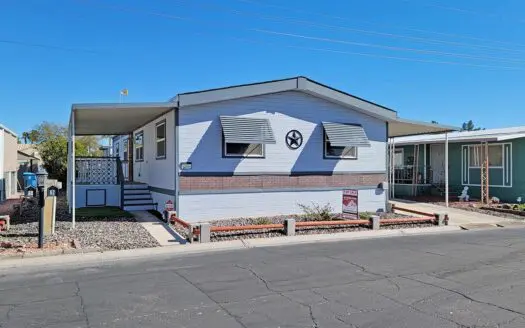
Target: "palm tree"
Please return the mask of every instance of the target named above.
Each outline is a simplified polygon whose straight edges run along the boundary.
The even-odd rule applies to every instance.
[[[27,144],[28,142],[29,139],[30,141],[30,133],[28,132],[23,132],[22,135],[23,141],[24,139],[24,144]]]

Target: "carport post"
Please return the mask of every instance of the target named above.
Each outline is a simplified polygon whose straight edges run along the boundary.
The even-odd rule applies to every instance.
[[[71,186],[72,188],[71,192],[72,216],[72,229],[75,229],[76,221],[76,170],[75,147],[75,110],[72,110],[71,131],[71,144],[72,162],[72,166],[71,164],[72,171],[70,175],[72,180]]]
[[[448,159],[449,155],[449,144],[448,133],[445,133],[445,199],[446,207],[449,207],[449,163]]]

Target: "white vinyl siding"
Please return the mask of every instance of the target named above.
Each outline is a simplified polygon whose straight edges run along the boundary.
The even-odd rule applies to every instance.
[[[139,132],[143,132],[143,161],[134,163],[133,168],[133,181],[145,183],[152,187],[160,188],[172,191],[175,189],[175,161],[174,152],[175,116],[175,111],[171,111],[150,122],[134,131],[134,135]],[[161,121],[165,122],[166,156],[166,160],[157,160],[157,126]],[[159,209],[164,205],[159,201]],[[173,201],[173,196],[170,196]]]
[[[382,173],[386,172],[386,122],[355,111],[349,108],[301,92],[291,91],[194,106],[182,107],[179,111],[180,162],[192,162],[192,168],[187,172],[219,172],[240,174],[310,172],[373,172]],[[276,144],[265,144],[264,159],[223,158],[222,130],[219,118],[221,115],[250,117],[268,119],[276,140]],[[325,159],[324,152],[324,144],[323,121],[332,122],[341,122],[361,125],[366,133],[371,146],[358,149],[358,159],[350,161]],[[302,146],[295,150],[288,148],[285,142],[285,136],[291,129],[300,131],[304,140]]]
[[[179,215],[190,222],[242,217],[252,217],[286,215],[300,214],[304,212],[297,204],[311,205],[313,202],[321,205],[330,204],[336,213],[342,213],[342,190],[334,190],[332,191],[294,191],[272,192],[236,193],[190,195],[181,195],[179,199],[180,203]],[[375,212],[379,210],[384,210],[385,202],[385,192],[380,193],[375,189],[360,189],[358,195],[358,208],[360,212]],[[260,204],[271,204],[271,206],[264,206]],[[211,204],[204,207],[203,204]]]

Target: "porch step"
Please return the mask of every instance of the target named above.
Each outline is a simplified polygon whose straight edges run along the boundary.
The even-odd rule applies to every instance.
[[[143,192],[145,193],[140,193],[124,194],[124,201],[129,200],[131,200],[151,198],[151,194],[148,192]]]
[[[155,210],[157,206],[157,203],[149,202],[150,203],[134,204],[124,205],[124,211],[140,211]]]
[[[149,194],[150,192],[148,188],[144,189],[124,189],[124,195],[128,195],[145,194]]]
[[[128,190],[143,189],[148,189],[148,184],[140,183],[135,183],[131,184],[124,184],[124,190]]]
[[[133,199],[124,199],[124,203],[123,201],[124,206],[130,205],[141,204],[153,204],[153,200],[150,196],[149,198]]]

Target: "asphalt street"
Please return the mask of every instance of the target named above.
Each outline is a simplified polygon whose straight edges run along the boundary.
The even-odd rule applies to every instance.
[[[214,328],[263,327],[324,327],[395,328],[470,327],[525,328],[525,229],[516,228],[431,235],[426,235],[261,248],[193,255],[157,256],[97,265],[65,265],[61,267],[19,268],[0,271],[0,328],[36,327],[63,328],[86,327],[206,327]]]

